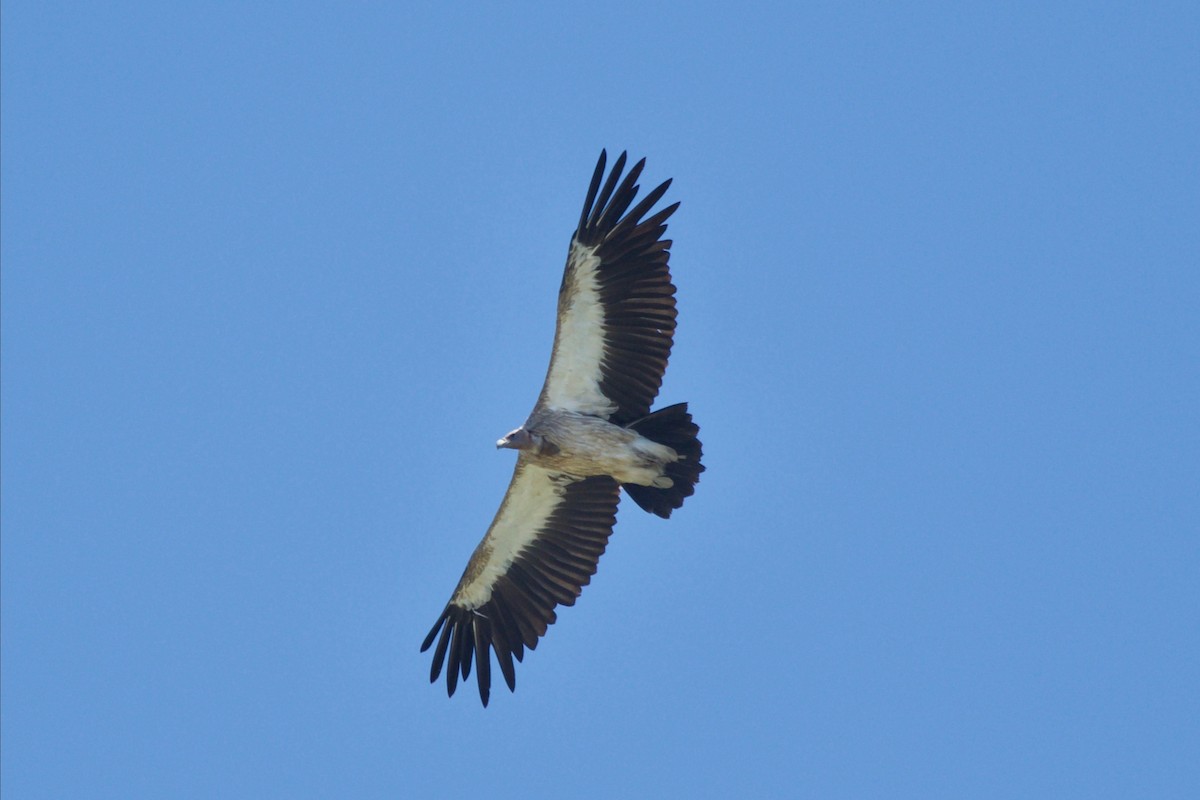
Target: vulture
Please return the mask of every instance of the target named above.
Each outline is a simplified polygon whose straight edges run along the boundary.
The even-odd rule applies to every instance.
[[[523,425],[498,440],[497,447],[519,451],[512,479],[494,520],[471,557],[449,601],[421,645],[422,653],[434,646],[430,680],[435,683],[445,667],[447,694],[453,696],[460,677],[467,682],[474,662],[481,702],[488,706],[493,655],[510,691],[515,690],[514,658],[520,662],[556,620],[556,606],[573,604],[596,570],[614,526],[621,488],[640,508],[665,519],[691,495],[704,467],[698,431],[685,402],[650,411],[668,363],[676,324],[675,290],[668,267],[671,240],[662,238],[679,202],[650,214],[672,183],[667,179],[634,205],[645,158],[625,173],[626,153],[621,154],[605,177],[606,153],[602,151],[592,176],[578,224],[572,236],[558,298],[556,331],[547,375],[535,406]]]

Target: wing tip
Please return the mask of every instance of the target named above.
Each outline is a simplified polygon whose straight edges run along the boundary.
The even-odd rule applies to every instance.
[[[436,683],[445,669],[447,697],[453,697],[458,688],[460,680],[466,683],[474,666],[476,681],[483,706],[487,707],[490,699],[491,677],[490,651],[495,648],[494,634],[487,622],[489,617],[451,602],[445,608],[423,641],[419,652],[426,652],[437,639],[430,669],[430,683]],[[501,670],[511,689],[515,690],[515,675],[511,662],[506,666],[502,661]]]

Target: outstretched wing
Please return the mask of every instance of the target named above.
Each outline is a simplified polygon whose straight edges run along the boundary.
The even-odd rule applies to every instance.
[[[557,325],[552,357],[538,405],[600,416],[622,425],[647,415],[660,387],[672,346],[676,322],[675,291],[668,268],[671,241],[661,238],[667,229],[666,221],[680,204],[675,203],[642,220],[672,183],[667,179],[630,210],[639,188],[636,182],[644,167],[643,158],[621,179],[627,156],[622,152],[602,186],[607,154],[602,151],[593,175],[577,229],[573,235],[559,295]]]
[[[488,703],[490,688],[490,648],[511,691],[515,689],[514,657],[521,662],[526,647],[532,650],[556,618],[556,605],[572,605],[594,573],[611,534],[619,500],[617,482],[608,476],[580,479],[530,464],[522,453],[503,502],[488,531],[471,558],[452,597],[421,646],[422,653],[436,642],[430,678],[435,683],[445,664],[448,695],[454,694],[460,675],[465,682],[475,661],[478,687],[484,707]]]

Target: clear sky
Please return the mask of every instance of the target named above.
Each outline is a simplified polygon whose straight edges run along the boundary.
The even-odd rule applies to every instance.
[[[2,24],[2,787],[4,798],[409,797],[1199,797],[1200,772],[1200,5],[1179,3],[546,4],[499,10],[480,4],[4,3]],[[471,687],[449,700],[418,649],[502,498],[514,459],[493,442],[524,419],[542,384],[566,247],[600,148],[648,159],[643,187],[674,177],[668,201],[683,201],[670,226],[681,322],[660,402],[688,401],[701,427],[708,468],[694,497],[667,523],[625,503],[597,576],[485,710]]]

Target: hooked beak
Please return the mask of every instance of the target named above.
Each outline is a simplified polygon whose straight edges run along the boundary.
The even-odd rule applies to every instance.
[[[529,449],[532,445],[532,438],[528,432],[523,428],[519,428],[506,435],[496,443],[497,449],[506,448],[520,450]]]

